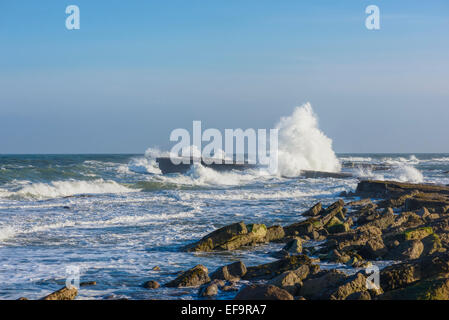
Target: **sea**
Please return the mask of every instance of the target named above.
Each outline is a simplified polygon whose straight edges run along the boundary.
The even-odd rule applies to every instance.
[[[212,272],[220,266],[241,260],[248,266],[274,261],[271,253],[280,249],[283,244],[266,244],[231,252],[195,253],[180,252],[181,247],[199,239],[215,229],[239,221],[272,225],[286,225],[303,220],[302,213],[318,201],[328,205],[340,198],[342,192],[354,191],[360,179],[390,180],[449,185],[449,154],[335,154],[340,171],[354,175],[348,178],[305,178],[268,174],[254,167],[244,171],[217,172],[197,164],[184,174],[162,174],[150,152],[143,155],[0,155],[0,299],[16,299],[20,297],[38,299],[64,286],[75,269],[81,282],[96,281],[96,285],[81,287],[77,299],[198,299],[198,288],[160,288],[152,291],[141,286],[145,281],[154,280],[163,284],[175,278],[179,272],[202,263]],[[220,292],[216,299],[231,299],[236,292]],[[336,267],[323,263],[322,268]],[[152,270],[157,265],[161,270]]]

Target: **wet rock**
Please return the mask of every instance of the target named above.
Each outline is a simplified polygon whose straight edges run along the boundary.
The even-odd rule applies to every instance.
[[[221,288],[221,290],[225,292],[229,292],[238,291],[238,289],[236,285],[234,284],[230,285],[226,285]]]
[[[167,287],[195,287],[207,283],[211,281],[208,275],[208,269],[202,265],[198,265],[184,272],[179,276],[165,285]]]
[[[156,289],[160,287],[160,284],[156,281],[151,280],[146,282],[143,285],[144,288],[151,289]]]
[[[212,279],[219,279],[231,281],[237,281],[241,279],[246,273],[247,269],[244,263],[240,261],[219,268],[210,275],[211,280]]]
[[[78,291],[75,287],[67,288],[69,287],[64,287],[42,298],[42,300],[74,300],[77,295]]]
[[[80,287],[91,286],[93,286],[97,284],[96,281],[84,281],[86,282],[81,282],[80,285]]]
[[[229,250],[234,250],[244,246],[265,242],[265,238],[267,234],[267,227],[263,224],[251,224],[245,225],[242,221],[219,229],[206,236],[197,242],[186,246],[182,249],[189,252],[198,251]]]
[[[236,296],[234,300],[294,300],[293,296],[288,292],[278,287],[271,285],[256,285],[252,284],[254,285],[249,285],[242,288]]]
[[[420,240],[432,234],[433,234],[433,229],[430,227],[421,227],[423,228],[419,228],[408,230],[405,232],[404,233],[404,239],[407,240]]]
[[[209,283],[211,284],[206,284],[200,287],[198,294],[199,297],[210,297],[214,296],[218,294],[218,287],[216,283]]]
[[[151,269],[154,271],[160,271],[161,270],[159,266],[155,266]]]

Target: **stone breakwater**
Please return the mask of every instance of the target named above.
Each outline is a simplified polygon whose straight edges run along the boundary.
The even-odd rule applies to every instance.
[[[197,265],[181,273],[173,280],[162,285],[148,278],[142,285],[149,290],[157,290],[162,287],[169,288],[198,287],[198,298],[212,298],[221,291],[235,292],[235,299],[246,299],[317,300],[330,299],[335,300],[428,299],[432,300],[449,299],[449,207],[449,186],[444,186],[367,180],[359,183],[355,193],[343,193],[339,200],[325,208],[320,202],[302,214],[298,222],[284,226],[267,226],[263,224],[246,224],[242,221],[217,229],[201,239],[182,248],[186,252],[219,252],[240,249],[272,242],[283,243],[283,249],[271,253],[278,260],[257,266],[248,266],[239,261],[210,272],[204,265]],[[380,286],[373,289],[366,284],[368,275],[365,270],[381,261],[390,261],[389,265],[379,271]],[[47,299],[75,299],[77,290],[64,288],[44,298]],[[343,272],[340,267],[321,269],[322,262],[345,266],[353,272]],[[243,280],[245,285],[238,285]]]

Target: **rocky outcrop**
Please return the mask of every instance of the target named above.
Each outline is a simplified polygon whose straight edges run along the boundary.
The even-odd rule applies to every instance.
[[[416,282],[411,285],[407,287],[387,292],[380,297],[381,300],[449,300],[449,275],[444,275],[444,276],[427,279]]]
[[[42,300],[74,300],[77,295],[78,291],[75,287],[67,288],[69,287],[64,287],[42,298]]]
[[[270,285],[249,285],[244,287],[239,291],[234,300],[294,300],[293,296],[288,292],[276,286]]]
[[[196,287],[206,283],[210,282],[211,280],[208,275],[208,269],[202,265],[198,265],[184,272],[175,279],[171,281],[164,286],[169,287]]]
[[[414,282],[444,274],[449,273],[449,253],[436,253],[429,256],[425,256],[419,259],[408,262],[404,262],[387,267],[380,272],[380,281],[381,287],[385,292],[406,287]]]
[[[377,198],[382,198],[395,196],[397,197],[410,192],[416,190],[422,193],[433,193],[449,195],[449,187],[447,186],[420,184],[405,183],[392,181],[385,181],[368,180],[362,181],[358,184],[355,194],[359,196]]]

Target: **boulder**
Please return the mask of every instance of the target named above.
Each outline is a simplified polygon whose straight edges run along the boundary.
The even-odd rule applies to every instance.
[[[282,250],[283,250],[291,254],[295,254],[302,253],[302,240],[299,238],[295,238],[287,243],[283,248]]]
[[[197,242],[186,246],[184,250],[189,252],[194,251],[211,251],[220,246],[231,240],[237,236],[247,234],[248,232],[246,225],[242,222],[238,222],[221,228],[207,235]]]
[[[247,269],[244,263],[240,261],[219,268],[210,275],[210,278],[214,280],[214,279],[218,279],[232,281],[237,281],[241,279],[246,273]]]
[[[303,214],[303,216],[309,216],[313,217],[317,216],[321,213],[322,209],[322,205],[321,202],[319,202],[316,204]]]
[[[312,261],[310,258],[305,255],[297,255],[278,260],[273,262],[247,268],[247,273],[243,277],[244,280],[269,279],[271,279],[278,275],[282,274],[283,272],[297,269],[303,265],[311,265]]]
[[[210,297],[214,296],[218,294],[218,285],[215,283],[209,283],[211,284],[206,284],[200,287],[198,294],[199,297]]]
[[[272,226],[266,229],[265,242],[269,242],[278,241],[284,238],[285,237],[285,233],[283,227],[279,226]]]
[[[295,295],[302,284],[302,282],[298,275],[293,271],[287,271],[271,279],[268,283],[269,285],[273,285],[281,288],[287,291],[293,295]]]
[[[201,251],[226,250],[234,250],[249,245],[266,242],[267,230],[266,226],[263,224],[251,224],[245,225],[242,221],[219,229],[206,236],[197,242],[184,247],[183,250],[188,252]]]
[[[234,299],[235,300],[294,300],[293,296],[288,292],[276,286],[270,285],[256,285],[248,285],[241,289]]]
[[[416,259],[420,257],[423,252],[424,248],[423,243],[419,240],[408,240],[401,243],[395,248],[389,251],[385,258],[389,260],[401,260]]]
[[[208,269],[202,265],[198,265],[184,272],[175,279],[171,281],[164,286],[169,287],[196,287],[206,283],[210,282],[211,280],[208,275]]]
[[[303,282],[303,284],[299,291],[299,295],[304,297],[307,299],[325,299],[324,294],[323,296],[325,288],[333,287],[337,286],[337,284],[342,282],[347,276],[341,271],[337,270],[330,270],[318,274],[317,277],[309,279]]]
[[[327,224],[325,227],[327,231],[331,234],[340,233],[346,232],[350,230],[349,226],[347,223],[343,223],[340,219],[335,216],[331,218],[331,219]]]
[[[42,298],[42,300],[74,300],[77,295],[78,291],[75,287],[67,288],[69,287],[64,287]]]
[[[368,259],[372,259],[374,260],[387,254],[388,250],[385,245],[383,241],[382,237],[378,236],[368,240],[366,243],[358,252],[363,258]]]
[[[143,285],[144,288],[151,289],[156,289],[160,287],[160,284],[156,281],[151,280],[146,282]]]
[[[288,236],[311,236],[314,231],[322,226],[320,221],[316,218],[309,218],[307,220],[292,224],[288,226],[284,227],[285,235]]]

